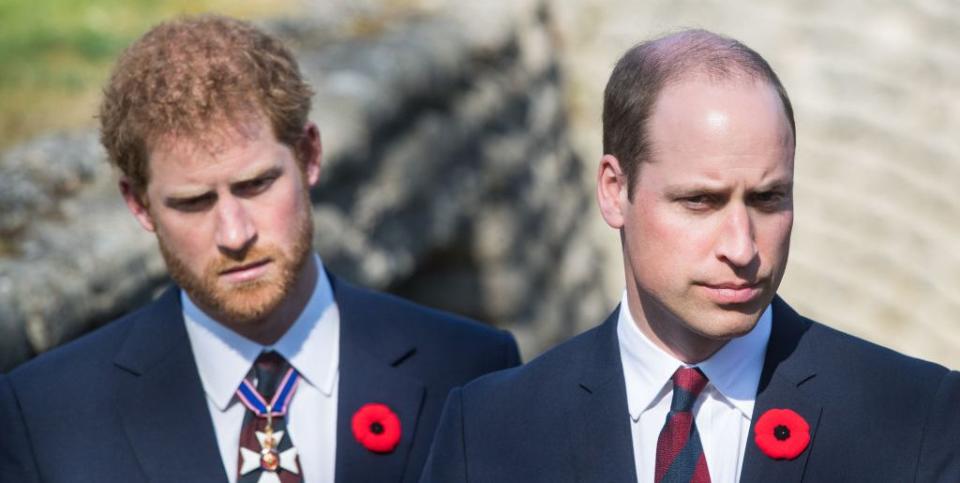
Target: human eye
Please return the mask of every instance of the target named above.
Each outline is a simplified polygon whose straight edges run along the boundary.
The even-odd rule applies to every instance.
[[[751,204],[761,209],[772,211],[779,209],[785,202],[789,201],[789,194],[786,190],[780,189],[775,189],[754,193],[751,197]]]
[[[233,188],[234,193],[240,196],[248,197],[257,195],[267,190],[279,176],[280,174],[272,173],[238,183]]]
[[[174,210],[186,213],[200,212],[205,210],[212,206],[216,199],[216,195],[211,193],[198,196],[185,198],[177,198],[171,199],[166,202],[166,205]]]
[[[699,212],[707,211],[715,207],[721,202],[717,196],[706,193],[694,193],[677,197],[677,202],[682,206],[690,211]]]

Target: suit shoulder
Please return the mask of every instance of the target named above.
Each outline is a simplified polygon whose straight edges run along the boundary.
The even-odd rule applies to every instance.
[[[535,398],[548,393],[555,388],[573,383],[580,368],[594,355],[591,351],[597,337],[601,337],[600,327],[595,327],[555,346],[524,365],[487,375],[476,380],[464,387],[464,393],[481,397],[504,395],[522,396],[528,394]]]
[[[50,396],[57,394],[88,394],[91,388],[105,383],[107,377],[114,369],[114,359],[127,337],[131,328],[143,314],[149,305],[107,323],[96,329],[73,340],[39,355],[15,368],[7,375],[11,388],[23,404],[57,405],[67,400]]]
[[[514,366],[519,363],[519,354],[516,342],[510,333],[463,317],[417,304],[392,295],[352,286],[338,280],[334,287],[337,303],[341,311],[341,320],[351,324],[351,332],[369,334],[380,340],[390,340],[390,346],[414,348],[404,358],[403,369],[425,382],[446,387],[459,386],[481,375]]]
[[[365,311],[364,318],[370,320],[389,316],[390,323],[402,324],[402,331],[415,334],[418,341],[437,341],[446,344],[455,344],[459,342],[474,345],[513,343],[513,337],[507,332],[459,315],[421,305],[394,295],[351,285],[347,290],[353,309]],[[343,281],[337,285],[343,286]]]
[[[935,363],[903,354],[892,349],[833,328],[815,321],[811,321],[810,335],[825,357],[828,353],[833,360],[841,360],[858,368],[869,366],[878,371],[896,371],[916,375],[924,374],[933,377],[941,377],[947,373],[948,369]]]
[[[142,308],[105,324],[71,341],[40,354],[10,371],[9,376],[11,380],[28,379],[34,380],[74,373],[78,370],[86,369],[110,362],[135,321],[140,317],[144,308]]]
[[[826,390],[842,390],[844,395],[842,399],[854,406],[885,401],[886,406],[899,408],[918,407],[935,398],[940,386],[951,371],[938,364],[902,354],[891,349],[816,322],[812,322],[802,341],[804,356],[813,367],[817,367],[817,375],[813,384]]]

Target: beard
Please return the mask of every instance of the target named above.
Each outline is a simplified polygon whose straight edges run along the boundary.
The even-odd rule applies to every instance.
[[[236,324],[248,324],[261,320],[278,308],[291,292],[302,272],[312,249],[313,229],[309,198],[306,210],[297,224],[294,244],[289,255],[275,245],[254,245],[237,256],[228,257],[220,253],[218,258],[209,263],[197,274],[168,245],[157,231],[158,244],[171,278],[182,288],[199,307],[219,321]],[[275,267],[264,276],[250,281],[224,286],[220,274],[227,270],[266,259],[270,259]]]

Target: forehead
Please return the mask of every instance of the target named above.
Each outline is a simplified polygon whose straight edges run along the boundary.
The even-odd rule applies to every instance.
[[[663,89],[656,102],[648,125],[654,149],[681,148],[685,146],[694,148],[703,147],[704,143],[719,143],[728,148],[753,147],[761,144],[792,147],[793,141],[788,119],[776,90],[766,82],[752,79],[740,78],[717,80],[696,76],[670,84]]]
[[[199,135],[189,136],[169,136],[161,139],[149,150],[148,163],[148,188],[176,185],[201,184],[206,185],[236,180],[253,175],[291,156],[291,152],[287,146],[279,142],[264,122],[217,127]]]
[[[651,147],[651,165],[683,165],[677,168],[691,168],[703,167],[719,170],[741,167],[762,167],[766,172],[779,167],[792,169],[793,151],[793,136],[780,99],[775,89],[767,83],[750,79],[734,79],[721,81],[695,77],[668,85],[658,98],[647,126]]]

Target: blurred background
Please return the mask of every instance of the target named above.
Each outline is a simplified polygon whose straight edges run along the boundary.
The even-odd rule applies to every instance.
[[[602,89],[616,59],[637,41],[684,27],[701,27],[738,38],[768,58],[792,96],[797,116],[796,213],[792,253],[780,294],[804,315],[914,356],[960,368],[960,90],[960,5],[951,0],[743,2],[583,0],[530,0],[467,2],[440,0],[193,0],[3,0],[0,4],[0,372],[75,337],[147,301],[168,282],[153,240],[125,210],[97,139],[95,114],[108,69],[125,46],[156,22],[178,14],[215,11],[252,20],[285,39],[297,52],[301,67],[317,91],[312,116],[323,132],[326,159],[321,183],[313,193],[317,249],[332,270],[353,281],[467,315],[515,331],[526,359],[601,321],[618,302],[624,285],[618,235],[602,223],[593,199],[593,179],[600,154]]]

